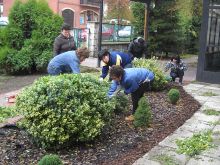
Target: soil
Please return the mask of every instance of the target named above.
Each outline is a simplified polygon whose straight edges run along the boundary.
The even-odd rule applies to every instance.
[[[115,115],[113,122],[110,128],[104,129],[102,135],[95,140],[95,141],[88,144],[69,144],[61,149],[45,150],[35,145],[31,139],[24,130],[14,127],[2,128],[0,131],[0,163],[5,165],[36,164],[43,155],[51,153],[58,154],[65,164],[90,165],[98,164],[109,165],[113,164],[116,165],[129,165],[133,163],[161,141],[179,127],[199,109],[201,105],[192,97],[183,90],[182,86],[173,85],[180,90],[181,98],[176,105],[171,104],[167,99],[167,91],[174,86],[169,85],[166,90],[158,92],[151,92],[146,94],[146,98],[150,105],[153,115],[153,120],[149,128],[134,128],[133,124],[124,120],[126,114]]]

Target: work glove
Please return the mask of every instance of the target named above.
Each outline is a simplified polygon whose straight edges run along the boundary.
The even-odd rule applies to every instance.
[[[99,79],[100,82],[103,82],[103,78],[101,76]]]

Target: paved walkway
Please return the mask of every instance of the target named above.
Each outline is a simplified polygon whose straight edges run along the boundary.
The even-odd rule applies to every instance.
[[[150,151],[141,158],[136,161],[133,165],[175,165],[220,165],[220,115],[216,116],[206,115],[203,110],[209,109],[213,109],[220,112],[220,85],[208,84],[201,84],[197,83],[195,84],[191,83],[191,84],[184,86],[184,89],[196,99],[200,102],[202,106],[199,111],[198,111],[180,127],[173,133],[166,138]],[[187,156],[176,152],[177,146],[175,142],[178,139],[183,139],[189,137],[191,137],[194,133],[198,133],[200,131],[204,131],[206,130],[212,130],[214,134],[212,135],[213,139],[213,143],[216,147],[205,151],[201,154],[193,158]],[[157,160],[161,157],[165,157],[165,158],[173,160],[175,164],[163,162]],[[204,95],[212,94],[216,94],[216,96],[206,96]]]

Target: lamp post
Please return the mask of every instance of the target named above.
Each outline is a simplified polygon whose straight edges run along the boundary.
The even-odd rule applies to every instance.
[[[102,25],[103,11],[103,0],[100,0],[99,3],[100,7],[99,18],[99,24],[98,39],[98,52],[101,51],[102,37]],[[97,67],[100,67],[100,62],[101,62],[98,57],[97,62]]]

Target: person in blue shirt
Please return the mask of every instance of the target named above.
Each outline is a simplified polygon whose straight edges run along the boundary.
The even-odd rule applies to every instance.
[[[117,51],[112,51],[110,52],[106,49],[103,50],[98,53],[99,60],[103,62],[102,71],[102,73],[100,77],[101,82],[108,74],[109,68],[115,65],[118,65],[124,68],[132,68],[132,59],[130,55],[123,52]]]
[[[81,47],[83,48],[79,48],[75,51],[68,51],[60,54],[56,56],[50,61],[48,65],[47,70],[50,75],[57,75],[65,73],[76,73],[76,74],[80,73],[80,63],[84,61],[85,59],[89,57],[89,50],[85,47]]]
[[[134,120],[133,114],[134,114],[138,106],[138,102],[145,92],[150,91],[153,84],[154,78],[154,73],[151,71],[147,69],[143,68],[132,68],[124,69],[120,66],[113,66],[110,71],[110,78],[113,80],[108,92],[108,97],[110,98],[116,95],[120,89],[120,88],[124,89],[124,92],[127,96],[127,94],[131,94],[132,102],[133,106],[132,111],[132,115],[131,115],[125,119],[128,120]]]

